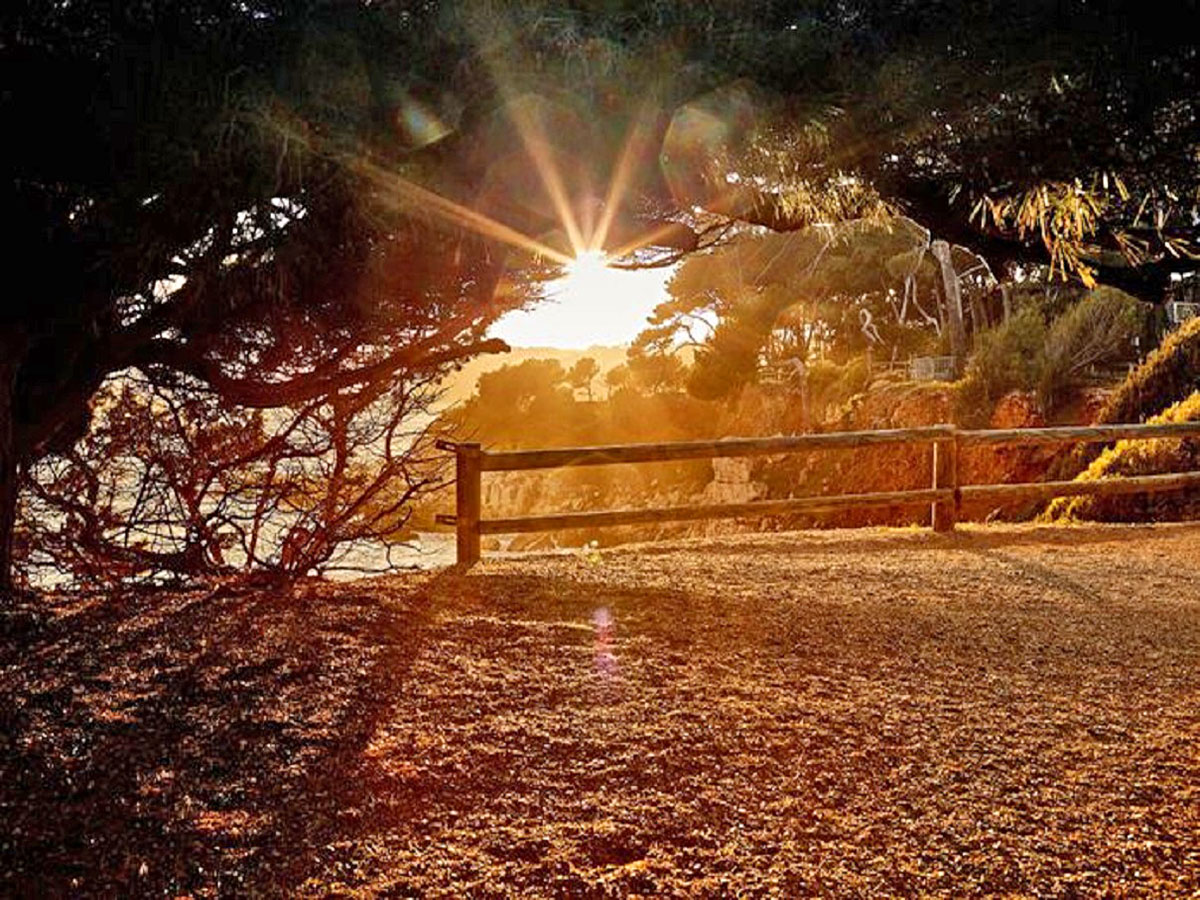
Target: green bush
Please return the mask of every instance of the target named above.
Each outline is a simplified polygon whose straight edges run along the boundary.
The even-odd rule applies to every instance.
[[[1036,391],[1043,412],[1051,412],[1067,391],[1079,386],[1091,366],[1109,365],[1133,358],[1133,340],[1145,329],[1146,313],[1142,303],[1118,290],[1102,286],[1068,307],[1046,326],[1045,303],[1028,303],[1001,325],[978,334],[976,348],[959,385],[960,410],[965,420],[1011,391]]]

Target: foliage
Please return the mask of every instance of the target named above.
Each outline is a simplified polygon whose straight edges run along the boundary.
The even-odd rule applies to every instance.
[[[1138,422],[1171,404],[1185,398],[1200,387],[1200,319],[1192,319],[1170,334],[1122,384],[1103,407],[1097,421],[1101,423]]]
[[[1045,339],[1045,348],[1037,378],[1037,392],[1042,408],[1049,411],[1063,394],[1079,384],[1081,376],[1091,367],[1133,360],[1136,356],[1134,340],[1145,332],[1146,318],[1144,306],[1133,297],[1111,288],[1100,288],[1073,306],[1051,324]]]
[[[178,579],[233,572],[261,572],[286,576],[360,567],[354,555],[373,543],[386,548],[402,540],[411,500],[440,481],[442,465],[419,415],[433,397],[425,385],[404,383],[380,395],[343,396],[272,411],[230,407],[216,394],[192,384],[167,389],[131,371],[111,380],[100,390],[93,428],[68,454],[45,458],[30,469],[22,506],[18,568],[24,584],[87,587]]]
[[[1034,308],[1026,308],[1017,312],[1005,322],[995,328],[978,335],[976,349],[967,366],[960,395],[966,413],[977,411],[981,404],[993,403],[1006,393],[1016,390],[1032,390],[1039,383],[1045,362],[1047,328],[1040,312]]]
[[[1161,290],[1167,272],[1186,264],[1186,248],[1194,247],[1197,174],[1192,153],[1197,135],[1195,41],[1190,26],[1195,4],[1185,2],[1156,20],[1131,4],[1021,4],[1017,7],[904,3],[723,4],[656,4],[608,25],[605,36],[623,44],[635,60],[644,58],[645,38],[669,25],[673,47],[694,64],[686,74],[717,86],[690,103],[683,136],[669,143],[667,180],[677,199],[778,230],[849,217],[837,199],[869,188],[883,202],[894,202],[945,238],[986,253],[998,268],[1007,262],[1037,263],[1106,281],[1140,283],[1142,297]],[[732,183],[727,176],[731,166],[743,177]]]
[[[445,426],[461,437],[484,440],[492,447],[515,448],[645,440],[653,440],[657,434],[679,434],[693,429],[684,422],[676,422],[668,409],[680,397],[677,380],[681,364],[676,358],[630,351],[627,364],[609,370],[606,377],[611,391],[605,402],[580,402],[576,393],[575,367],[568,371],[555,359],[530,359],[479,376],[475,393],[465,402],[441,416]],[[700,414],[697,419],[711,421],[711,417]],[[700,405],[689,403],[693,411]]]
[[[39,288],[21,292],[0,311],[0,589],[6,588],[18,473],[47,460],[64,462],[89,433],[89,401],[109,377],[132,368],[167,392],[202,384],[232,409],[292,407],[386,394],[397,381],[421,381],[465,357],[501,346],[482,335],[495,316],[537,294],[536,287],[503,284],[506,257],[487,241],[433,221],[399,195],[394,174],[414,167],[392,127],[398,92],[428,60],[428,37],[412,27],[369,28],[385,21],[364,7],[143,4],[20,4],[5,11],[2,60],[11,89],[0,100],[10,129],[26,136],[6,154],[0,191],[18,228],[10,243],[9,278]]]
[[[478,440],[494,450],[712,438],[724,435],[729,426],[720,409],[682,393],[678,382],[682,365],[676,357],[630,351],[627,363],[607,372],[608,395],[603,400],[580,400],[570,376],[556,360],[530,360],[480,376],[474,396],[443,415],[438,426],[459,438]],[[607,507],[645,503],[648,496],[663,497],[700,490],[711,474],[708,460],[652,464],[631,467],[582,467],[535,474],[534,482],[524,480],[523,473],[497,474],[484,486],[496,490],[495,508],[509,515],[526,514],[552,506],[576,509],[594,506]],[[591,532],[578,536],[581,543],[593,536]],[[611,532],[599,536],[611,540]]]
[[[878,218],[901,207],[940,237],[984,255],[993,264],[1065,268],[1157,300],[1170,273],[1194,268],[1198,188],[1194,2],[1151,15],[1128,3],[959,4],[836,2],[528,2],[198,3],[13,3],[0,12],[0,58],[6,85],[0,108],[15,140],[5,153],[0,192],[17,232],[8,242],[10,281],[23,286],[0,313],[0,574],[5,571],[18,471],[71,449],[89,429],[88,401],[110,375],[135,367],[163,388],[201,381],[236,407],[299,405],[384,377],[420,377],[497,346],[482,337],[494,318],[539,296],[537,281],[581,243],[595,243],[632,266],[672,260],[734,234],[736,222],[790,233],[830,220]],[[851,257],[838,276],[856,274]]]
[[[1200,388],[1200,319],[1192,319],[1173,331],[1117,388],[1096,416],[1096,424],[1141,422],[1172,405],[1185,399]],[[1079,475],[1104,448],[1094,445],[1078,448],[1066,457],[1053,471],[1054,477],[1067,479]]]
[[[573,389],[585,391],[588,401],[592,400],[592,385],[600,370],[599,365],[593,357],[583,357],[574,364],[567,374],[567,379]]]
[[[810,407],[818,413],[817,420],[824,418],[821,414],[827,410],[844,405],[853,397],[866,390],[869,382],[869,371],[864,357],[857,357],[844,364],[838,364],[830,360],[818,360],[807,366],[807,387]]]
[[[652,394],[671,390],[678,387],[684,371],[684,365],[678,357],[672,354],[641,352],[636,346],[629,351],[627,364],[630,378],[633,384],[644,392]]]
[[[870,351],[900,359],[935,339],[946,324],[939,315],[942,272],[929,251],[931,234],[908,218],[850,222],[781,235],[747,235],[713,252],[686,260],[668,286],[672,298],[657,309],[650,327],[639,338],[639,345],[655,347],[690,346],[698,349],[689,384],[696,396],[708,399],[723,397],[755,379],[761,367],[795,360],[808,363],[825,356],[844,359]],[[981,327],[994,284],[988,266],[968,252],[956,247],[953,265],[978,317],[975,327]]]
[[[611,398],[615,392],[627,386],[631,377],[629,367],[625,363],[612,368],[605,374],[605,381],[609,398]]]
[[[1144,333],[1146,316],[1142,303],[1115,289],[1101,288],[1071,302],[1061,303],[1057,297],[1040,291],[1027,295],[1026,300],[1007,321],[978,335],[976,346],[959,388],[961,411],[967,417],[1012,391],[1036,391],[1043,412],[1050,412],[1067,392],[1081,384],[1092,367],[1128,361],[1135,353],[1133,339]],[[1047,324],[1047,312],[1055,308],[1064,310]]]
[[[1200,510],[1193,492],[1181,491],[1158,494],[1136,494],[1119,496],[1067,497],[1055,499],[1041,516],[1046,521],[1082,520],[1103,521],[1157,521],[1194,518]],[[1176,439],[1123,440],[1103,450],[1075,480],[1094,481],[1109,477],[1146,475],[1200,470],[1200,440],[1192,438]],[[1200,421],[1200,390],[1173,404],[1147,421],[1151,424],[1193,422]]]
[[[546,402],[560,395],[567,374],[558,360],[529,359],[515,366],[503,366],[498,370],[481,375],[478,384],[478,403],[482,406],[495,409],[503,416],[515,412],[524,416],[529,413],[538,402]]]

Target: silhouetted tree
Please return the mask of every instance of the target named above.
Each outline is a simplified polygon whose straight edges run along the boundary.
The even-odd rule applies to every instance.
[[[605,381],[608,392],[609,399],[611,399],[613,394],[628,385],[630,378],[630,371],[628,365],[622,364],[611,368],[605,375]]]
[[[7,128],[0,196],[17,233],[5,244],[11,295],[0,317],[0,583],[6,586],[19,471],[50,455],[68,453],[89,427],[89,401],[108,376],[134,367],[166,388],[190,379],[244,408],[298,405],[405,373],[426,373],[487,348],[487,323],[531,294],[505,288],[508,265],[538,268],[530,247],[568,253],[585,237],[633,264],[659,263],[717,241],[738,221],[781,231],[901,210],[944,239],[982,253],[992,262],[1048,266],[1158,300],[1170,274],[1195,268],[1198,133],[1195,0],[1147,14],[1143,4],[1085,2],[988,4],[667,0],[663,2],[252,2],[47,3],[17,0],[0,12],[1,111]]]
[[[33,465],[25,481],[19,537],[26,545],[19,572],[29,583],[57,583],[68,577],[75,586],[97,586],[250,571],[289,576],[338,568],[374,569],[404,537],[412,500],[442,479],[441,454],[435,451],[428,422],[432,386],[409,380],[269,411],[231,406],[214,392],[190,383],[167,388],[133,372],[111,379],[98,393],[92,428],[69,452],[48,457]]]
[[[507,255],[490,242],[435,223],[392,179],[412,163],[413,137],[395,127],[406,89],[438,51],[419,22],[345,4],[16,4],[5,8],[0,59],[7,85],[0,108],[14,140],[6,143],[0,196],[14,231],[6,244],[7,274],[14,289],[0,313],[0,592],[8,588],[19,475],[47,456],[70,454],[89,426],[92,397],[110,375],[136,368],[158,389],[204,388],[243,410],[347,402],[434,374],[460,359],[504,346],[483,336],[489,322],[529,296],[503,285]]]

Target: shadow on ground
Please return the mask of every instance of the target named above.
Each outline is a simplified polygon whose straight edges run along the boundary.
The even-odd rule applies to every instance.
[[[130,594],[113,601],[63,613],[3,651],[0,686],[0,882],[6,895],[245,893],[301,881],[322,847],[357,828],[343,813],[360,807],[361,783],[349,777],[380,717],[407,688],[406,675],[425,634],[424,602],[417,596],[388,598],[345,587],[308,586],[290,592],[226,588],[186,594]]]

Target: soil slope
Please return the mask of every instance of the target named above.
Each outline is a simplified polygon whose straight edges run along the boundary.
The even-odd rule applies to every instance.
[[[967,528],[951,537],[906,530],[789,534],[486,561],[474,571],[295,588],[290,594],[229,587],[60,608],[42,620],[8,617],[0,666],[0,894],[481,896],[888,896],[893,895],[1184,896],[1200,891],[1200,527]]]

